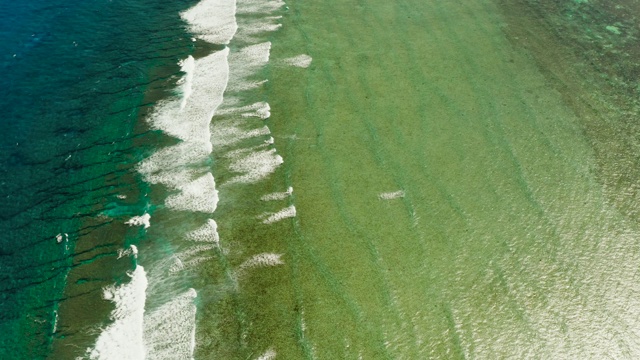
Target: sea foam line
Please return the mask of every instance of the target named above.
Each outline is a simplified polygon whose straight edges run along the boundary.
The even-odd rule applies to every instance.
[[[268,137],[262,146],[230,152],[230,170],[237,174],[225,183],[251,183],[262,180],[284,161],[271,146],[274,140],[266,126],[246,130],[234,120],[255,118],[266,119],[271,115],[268,102],[261,102],[246,106],[237,106],[239,99],[224,99],[228,105],[219,110],[227,90],[237,92],[256,88],[268,80],[255,80],[255,75],[269,61],[271,42],[261,42],[232,52],[227,48],[197,60],[190,56],[180,63],[184,75],[179,84],[182,97],[161,102],[149,119],[150,126],[182,141],[178,144],[158,151],[139,165],[139,171],[148,182],[166,185],[173,193],[164,200],[167,207],[175,210],[214,213],[218,202],[218,191],[212,174],[203,172],[215,144],[229,146],[238,144],[240,140],[261,136]],[[149,310],[144,316],[144,345],[147,359],[162,359],[169,358],[192,359],[195,346],[195,290],[189,290],[157,308]],[[181,15],[197,38],[211,43],[228,44],[238,31],[235,15],[236,10],[245,14],[265,14],[279,9],[285,3],[281,1],[242,1],[238,6],[235,0],[204,0]],[[216,221],[209,218],[205,224],[185,235],[185,240],[201,243],[181,253],[182,260],[176,256],[174,263],[181,268],[210,259],[204,253],[220,247]],[[240,33],[245,40],[279,28],[280,16],[248,17],[249,24]],[[254,256],[239,266],[238,274],[251,268],[284,264],[280,253],[262,253]],[[240,117],[226,123],[227,128],[218,127],[219,133],[210,124],[213,116],[224,111]],[[295,215],[295,207],[291,206],[267,217],[273,219]],[[235,140],[223,140],[211,141],[212,135],[224,135]],[[261,359],[275,358],[275,351],[268,350]],[[230,70],[230,64],[238,65]]]
[[[197,60],[187,61],[183,64],[190,72],[183,77],[185,84],[191,84],[189,90],[183,93],[182,99],[170,99],[160,103],[149,120],[152,127],[160,130],[181,140],[181,143],[159,150],[140,164],[138,169],[147,182],[163,184],[179,191],[166,199],[166,205],[177,210],[206,212],[211,213],[215,211],[218,200],[214,177],[210,173],[194,178],[211,154],[212,150],[210,127],[211,118],[223,100],[223,95],[229,79],[228,48]]]
[[[182,97],[165,100],[158,105],[149,119],[151,127],[162,131],[181,140],[180,144],[161,150],[141,163],[138,169],[148,182],[165,184],[179,192],[166,198],[166,205],[179,210],[214,212],[218,201],[214,178],[210,173],[194,178],[199,171],[194,166],[206,160],[212,150],[209,125],[216,108],[222,103],[223,94],[228,82],[228,48],[197,60],[190,56],[179,63],[185,75],[179,82]],[[195,346],[195,306],[192,301],[196,296],[195,290],[191,289],[145,316],[146,291],[148,286],[148,280],[143,266],[137,266],[131,275],[131,281],[126,284],[105,288],[104,298],[115,303],[116,307],[111,316],[113,323],[105,328],[99,336],[94,347],[87,350],[88,358],[98,360],[133,360],[178,358],[191,360]],[[235,18],[235,0],[205,0],[180,15],[190,23],[190,28],[201,39],[215,43],[228,43],[237,29]],[[129,219],[126,224],[149,226],[149,214]],[[216,240],[215,228],[209,224],[209,235]],[[137,249],[133,248],[120,254],[137,255]]]

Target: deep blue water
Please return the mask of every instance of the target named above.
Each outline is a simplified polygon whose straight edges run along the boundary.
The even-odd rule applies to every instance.
[[[140,116],[161,93],[160,89],[170,83],[171,75],[178,71],[176,62],[190,52],[193,45],[178,14],[194,1],[110,0],[30,0],[16,2],[4,1],[0,7],[0,169],[0,234],[0,359],[36,359],[48,357],[55,339],[69,335],[59,328],[55,329],[55,312],[66,299],[69,271],[90,264],[92,259],[115,256],[114,248],[122,246],[124,239],[115,238],[106,243],[91,243],[93,230],[109,225],[110,220],[97,216],[109,208],[110,201],[116,194],[137,192],[132,167],[146,152],[141,139],[151,136],[136,126]],[[143,199],[133,198],[131,208],[146,206]],[[77,253],[78,245],[84,241],[83,252],[92,251],[89,257]],[[62,242],[55,240],[59,233]]]

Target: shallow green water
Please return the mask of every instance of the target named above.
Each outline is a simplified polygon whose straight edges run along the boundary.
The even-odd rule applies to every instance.
[[[217,354],[222,358],[255,358],[271,347],[283,359],[484,358],[633,358],[639,354],[637,313],[638,225],[629,214],[634,212],[633,204],[615,200],[624,187],[609,186],[617,175],[630,172],[629,162],[608,161],[618,139],[595,123],[609,121],[609,129],[623,129],[609,115],[618,111],[599,94],[587,68],[577,71],[570,55],[545,68],[554,54],[572,54],[572,48],[549,36],[535,31],[549,30],[545,17],[526,16],[524,4],[500,7],[491,1],[404,1],[394,2],[353,1],[289,2],[282,29],[273,36],[272,62],[304,52],[314,58],[308,70],[271,65],[265,93],[272,107],[272,116],[267,122],[285,162],[267,184],[243,189],[221,187],[221,198],[234,206],[221,204],[218,215],[221,239],[233,249],[219,265],[206,267],[202,272],[220,278],[230,264],[241,263],[242,254],[269,251],[283,253],[286,266],[254,272],[239,281],[237,293],[214,289],[215,300],[202,300],[197,355]],[[277,191],[293,185],[294,195],[285,203],[296,205],[297,217],[270,225],[255,224],[255,215],[280,207],[255,200],[267,190]],[[530,33],[533,39],[518,39],[526,30],[516,14],[541,27]],[[599,99],[587,110],[579,108],[587,99]]]

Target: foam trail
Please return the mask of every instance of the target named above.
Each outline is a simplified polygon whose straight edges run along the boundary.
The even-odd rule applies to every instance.
[[[142,226],[146,229],[150,227],[150,214],[146,213],[142,214],[144,215],[139,216],[135,216],[125,222],[126,225],[133,226]]]
[[[159,150],[146,159],[138,166],[138,170],[144,177],[145,181],[154,184],[163,184],[171,188],[176,189],[182,185],[190,181],[196,171],[193,164],[202,164],[207,160],[210,153],[211,143],[182,142],[173,146],[167,147]]]
[[[242,64],[233,70],[229,76],[229,91],[240,91],[249,90],[258,87],[267,80],[253,82],[250,78],[254,77],[259,69],[268,63],[270,56],[271,42],[264,42],[258,44],[247,46],[234,53],[229,54],[229,62],[232,64]]]
[[[274,31],[281,27],[280,20],[282,16],[265,16],[277,10],[286,4],[281,0],[261,0],[259,1],[239,1],[237,10],[238,14],[251,15],[243,18],[243,25],[236,37],[245,42],[256,42],[261,35],[265,35],[266,32]]]
[[[273,173],[278,166],[283,163],[282,157],[276,153],[276,149],[267,149],[256,151],[251,151],[254,149],[243,149],[227,154],[234,159],[229,167],[231,171],[242,174],[235,177],[229,180],[227,184],[240,183],[255,183]]]
[[[212,144],[217,147],[228,146],[232,146],[243,140],[248,139],[253,137],[266,136],[270,135],[271,133],[268,127],[264,126],[260,128],[249,130],[243,130],[239,127],[232,124],[218,124],[213,128]]]
[[[285,2],[281,0],[268,0],[266,1],[251,1],[247,2],[243,1],[238,5],[237,14],[263,14],[272,12],[277,10],[284,6]]]
[[[143,321],[146,296],[145,292],[148,284],[146,274],[142,266],[138,266],[130,275],[131,279],[129,283],[117,286],[110,286],[104,289],[103,297],[107,300],[114,302],[116,307],[111,316],[113,323],[106,327],[99,336],[94,347],[87,350],[89,359],[96,360],[136,360],[145,359],[146,352],[143,341]]]
[[[275,213],[267,214],[261,216],[260,218],[264,218],[263,223],[267,224],[271,224],[287,218],[291,218],[296,216],[296,209],[294,205],[285,208]]]
[[[181,14],[181,18],[190,24],[189,30],[199,38],[205,41],[216,44],[228,44],[235,34],[238,28],[235,17],[236,9],[236,0],[203,0],[191,8],[185,11]]]
[[[243,277],[247,270],[254,268],[261,267],[271,267],[285,264],[281,258],[283,254],[267,253],[262,253],[257,255],[256,255],[242,263],[235,271],[235,277],[237,280]]]
[[[387,192],[379,194],[379,199],[384,200],[389,200],[393,199],[402,198],[405,196],[405,192],[402,190],[397,190],[399,191],[391,192]]]
[[[192,241],[203,242],[209,242],[213,243],[217,246],[219,243],[219,235],[217,231],[217,223],[212,219],[208,219],[206,224],[199,228],[187,234],[187,239]]]
[[[263,201],[268,201],[283,200],[290,196],[293,192],[293,187],[288,187],[287,191],[285,192],[276,192],[262,196],[261,199]]]
[[[283,25],[279,22],[282,16],[271,16],[267,17],[262,17],[250,19],[247,19],[247,24],[243,26],[241,34],[239,34],[238,38],[244,41],[249,42],[253,42],[261,38],[265,33],[269,32],[273,32],[279,29]]]
[[[265,102],[260,102],[247,106],[241,110],[248,110],[251,112],[245,112],[241,115],[244,117],[258,117],[262,119],[266,119],[270,117],[271,113],[270,112],[270,105]]]
[[[211,259],[213,257],[210,255],[200,255],[203,253],[208,252],[218,247],[216,243],[211,245],[200,245],[192,247],[190,249],[174,255],[174,263],[169,268],[169,273],[175,273],[183,270],[187,268],[196,265],[205,260]]]
[[[169,207],[178,210],[212,213],[216,211],[218,200],[218,191],[216,190],[215,181],[211,173],[207,174],[187,184],[180,187],[181,192],[167,197],[165,204]]]
[[[258,267],[270,267],[284,264],[284,262],[281,258],[283,254],[267,253],[262,253],[257,255],[256,255],[251,258],[243,263],[239,266],[238,271],[241,272],[247,269]]]
[[[195,347],[195,325],[196,307],[194,303],[197,293],[193,288],[189,290],[156,309],[151,311],[144,316],[144,341],[147,351],[147,355],[146,360],[164,360],[173,359],[178,360],[193,359],[193,354]]]
[[[304,54],[302,54],[297,56],[285,59],[284,62],[289,65],[302,68],[307,68],[311,65],[312,60],[311,56]]]
[[[255,116],[264,119],[270,117],[270,105],[266,102],[256,102],[256,103],[240,107],[234,107],[217,111],[218,116],[219,115],[236,114],[241,113],[243,117],[250,117]]]

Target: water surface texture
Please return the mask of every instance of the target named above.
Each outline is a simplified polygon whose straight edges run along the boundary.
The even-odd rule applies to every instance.
[[[640,357],[639,236],[638,79],[638,12],[637,1],[562,0],[438,0],[362,1],[240,0],[87,2],[70,5],[61,0],[43,5],[15,5],[0,11],[0,18],[24,19],[0,24],[0,65],[5,69],[0,167],[5,203],[0,214],[0,227],[8,236],[2,240],[1,358],[24,359],[531,359],[634,359]]]

